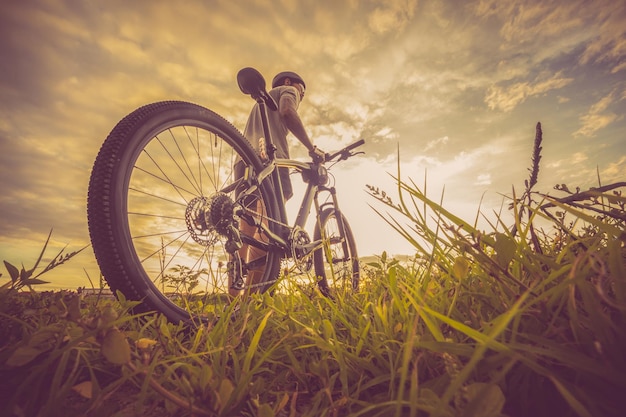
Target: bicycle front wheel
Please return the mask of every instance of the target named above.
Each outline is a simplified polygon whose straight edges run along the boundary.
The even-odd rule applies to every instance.
[[[204,320],[221,313],[228,298],[228,270],[229,254],[226,247],[234,241],[226,236],[224,228],[238,225],[233,210],[237,203],[244,207],[261,207],[262,211],[249,214],[266,219],[275,219],[278,211],[272,185],[264,181],[256,193],[244,202],[238,202],[230,185],[234,182],[234,163],[240,160],[257,173],[263,166],[255,151],[237,129],[218,115],[200,106],[183,102],[159,102],[139,108],[120,121],[104,142],[95,162],[90,179],[88,198],[88,223],[93,249],[102,273],[113,291],[121,291],[127,299],[141,301],[140,310],[161,312],[171,321],[176,322],[199,318]],[[265,269],[261,283],[277,277],[280,266],[280,254],[268,250],[265,255]]]
[[[355,240],[347,220],[343,214],[339,213],[333,208],[327,208],[322,211],[314,232],[314,240],[322,240],[322,247],[314,252],[313,256],[315,273],[318,278],[318,285],[323,294],[330,295],[331,290],[336,290],[340,289],[352,291],[357,291],[360,279],[360,267]]]

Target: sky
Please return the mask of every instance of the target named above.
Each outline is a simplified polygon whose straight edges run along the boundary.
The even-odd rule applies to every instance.
[[[394,179],[399,161],[402,178],[427,187],[428,195],[462,218],[473,221],[479,208],[488,218],[514,190],[522,191],[531,161],[536,122],[541,122],[544,140],[537,190],[559,195],[552,186],[563,183],[575,189],[623,181],[626,176],[626,2],[611,0],[440,1],[416,0],[249,0],[128,1],[114,0],[0,0],[0,259],[29,267],[36,259],[48,233],[53,228],[49,256],[66,247],[67,253],[89,245],[86,215],[86,195],[91,168],[103,140],[120,119],[144,103],[173,99],[194,102],[219,113],[242,131],[253,102],[237,89],[236,72],[247,65],[257,68],[269,81],[278,71],[295,70],[306,80],[307,92],[299,111],[310,137],[324,150],[333,151],[363,137],[365,154],[333,168],[342,207],[353,228],[361,255],[412,254],[412,249],[371,208],[387,211],[367,193],[366,185],[377,186],[396,198]],[[72,287],[88,285],[86,275],[97,281],[98,272],[90,247],[47,277],[57,285]],[[294,140],[292,156],[306,159],[306,152]]]

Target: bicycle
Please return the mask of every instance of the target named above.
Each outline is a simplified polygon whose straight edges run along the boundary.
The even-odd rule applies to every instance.
[[[323,163],[276,158],[272,141],[265,122],[267,160],[263,160],[246,139],[234,126],[213,111],[198,105],[181,101],[166,101],[145,105],[130,113],[117,124],[105,140],[95,160],[89,183],[87,207],[89,232],[95,256],[104,278],[115,294],[119,290],[127,300],[141,301],[140,310],[161,312],[172,322],[205,320],[222,312],[229,301],[227,290],[228,274],[240,287],[246,270],[265,267],[262,277],[252,290],[264,292],[273,287],[285,274],[281,272],[281,262],[288,259],[301,276],[314,274],[321,292],[329,297],[331,288],[359,289],[360,269],[355,240],[347,220],[340,210],[335,187],[329,184],[329,172]],[[277,167],[285,167],[300,174],[307,187],[294,225],[289,226]],[[262,116],[267,121],[267,111],[275,111],[277,106],[266,90],[265,81],[259,71],[245,67],[236,75],[240,89],[259,103]],[[365,142],[360,140],[332,154],[327,154],[326,163],[341,161],[359,153],[352,150]],[[265,255],[247,263],[237,253],[244,244],[257,248]],[[316,208],[313,238],[304,229],[312,207]],[[244,175],[236,180],[232,169],[236,161],[244,161]],[[242,221],[252,226],[257,233],[249,235],[240,232]]]

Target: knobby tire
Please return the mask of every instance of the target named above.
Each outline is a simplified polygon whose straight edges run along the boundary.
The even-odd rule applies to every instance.
[[[234,181],[232,166],[240,158],[257,173],[262,169],[262,163],[253,148],[238,130],[222,117],[207,109],[191,103],[170,101],[150,104],[137,109],[119,122],[104,141],[94,164],[89,184],[87,208],[89,230],[94,252],[104,278],[114,292],[119,291],[129,300],[141,301],[139,311],[156,311],[164,314],[172,322],[195,320],[204,321],[222,313],[228,289],[226,284],[228,257],[223,236],[208,227],[200,209],[212,205],[217,216],[229,208],[228,201],[235,200],[234,191],[215,198],[218,192]],[[264,217],[281,221],[272,186],[264,182],[255,197],[261,199],[265,208]],[[280,254],[270,250],[266,255],[265,270],[261,282],[272,281],[279,275]]]
[[[358,291],[360,279],[360,267],[355,240],[348,222],[344,215],[333,208],[326,208],[322,210],[314,232],[314,240],[323,239],[322,247],[314,252],[313,257],[315,274],[318,278],[318,284],[322,293],[329,295],[334,291],[339,290]]]

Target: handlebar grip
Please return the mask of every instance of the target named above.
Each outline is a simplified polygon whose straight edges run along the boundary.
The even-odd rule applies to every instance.
[[[355,142],[344,149],[344,151],[348,151],[360,146],[364,144],[365,142],[365,140],[363,139],[361,139],[356,142]]]
[[[348,152],[353,149],[362,145],[365,143],[365,139],[361,139],[349,145],[345,148],[332,154],[327,154],[326,160],[329,161],[340,155],[342,155],[347,152]],[[347,159],[350,155],[344,157]]]

